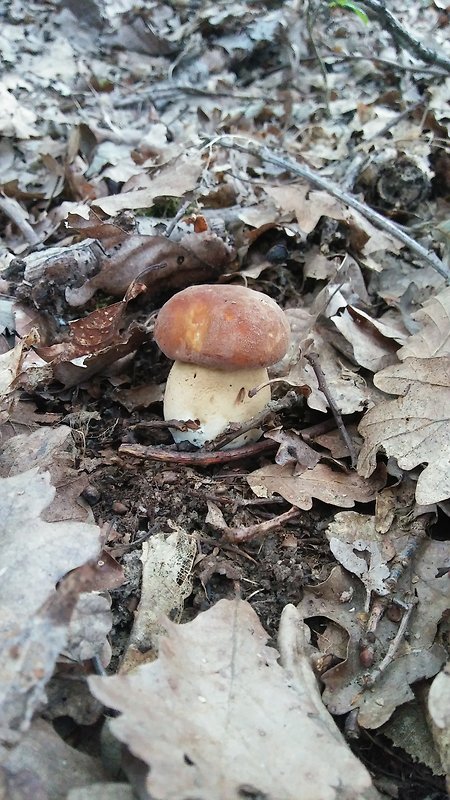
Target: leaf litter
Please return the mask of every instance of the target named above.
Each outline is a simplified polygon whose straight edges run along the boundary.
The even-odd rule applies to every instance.
[[[0,88],[1,275],[0,392],[3,636],[0,774],[4,796],[61,798],[136,797],[401,797],[445,796],[442,777],[448,773],[448,555],[450,396],[448,225],[448,76],[445,3],[393,4],[392,12],[405,32],[400,41],[375,1],[360,4],[286,3],[281,6],[106,3],[23,4],[6,0],[0,37],[6,68]],[[242,283],[272,296],[285,309],[293,332],[289,354],[271,369],[272,401],[258,419],[264,439],[233,455],[221,446],[238,434],[236,426],[198,453],[174,448],[160,407],[169,366],[152,339],[157,310],[174,292],[197,283]],[[108,736],[124,745],[120,762],[104,744]],[[367,755],[368,741],[386,748],[374,764]],[[401,745],[411,760],[407,779],[398,764]],[[105,705],[117,714],[99,738]],[[415,741],[402,742],[401,730],[415,724]],[[345,726],[353,754],[332,718]],[[383,776],[387,745],[391,780]],[[279,653],[266,643],[277,636]]]

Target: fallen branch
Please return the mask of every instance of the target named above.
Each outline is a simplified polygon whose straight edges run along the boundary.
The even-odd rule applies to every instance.
[[[293,389],[283,397],[277,400],[270,400],[260,412],[249,420],[243,423],[230,423],[226,430],[205,446],[205,449],[215,451],[223,447],[245,433],[255,428],[259,428],[267,419],[281,411],[290,410],[300,403],[301,397]]]
[[[353,195],[344,191],[332,182],[307,166],[277,155],[268,148],[256,142],[246,139],[247,144],[239,144],[236,139],[241,137],[221,135],[209,141],[207,147],[218,145],[228,149],[234,149],[257,157],[282,169],[305,179],[313,186],[325,191],[348,206],[359,212],[375,226],[389,233],[423,261],[430,265],[443,277],[450,283],[450,270],[433,252],[429,251],[404,232],[400,226],[383,216],[360,201]]]
[[[440,66],[448,72],[450,72],[450,59],[445,56],[426,46],[413,37],[400,23],[388,9],[382,0],[361,0],[362,4],[371,10],[380,23],[381,27],[388,31],[396,43],[426,63]]]
[[[325,376],[321,367],[318,355],[315,353],[305,353],[304,357],[310,364],[316,376],[319,389],[325,396],[336,423],[341,438],[348,449],[351,459],[351,464],[352,468],[356,468],[357,459],[357,455],[352,441],[344,424],[341,413],[336,404],[328,388]]]
[[[242,544],[262,535],[266,535],[281,528],[285,523],[299,516],[301,512],[297,507],[292,507],[289,510],[271,519],[249,526],[241,526],[233,528],[227,528],[223,533],[223,540],[237,544]]]
[[[406,633],[411,614],[415,606],[413,602],[404,605],[404,612],[397,631],[394,638],[391,642],[384,658],[376,667],[364,676],[363,681],[364,688],[371,688],[386,670],[389,665],[393,662]]]
[[[4,196],[0,196],[0,209],[13,223],[19,230],[28,244],[34,247],[40,243],[40,239],[33,229],[27,219],[25,211],[16,199]]]
[[[163,462],[185,466],[212,466],[219,464],[240,461],[274,449],[279,445],[267,440],[246,445],[242,447],[228,450],[213,452],[198,451],[190,452],[179,451],[170,447],[145,446],[137,444],[122,444],[118,451],[121,456],[126,455],[141,459]]]

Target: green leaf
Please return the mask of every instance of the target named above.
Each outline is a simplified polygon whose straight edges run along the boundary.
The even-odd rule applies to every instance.
[[[366,13],[355,3],[351,0],[330,0],[328,4],[330,8],[337,7],[343,8],[351,11],[357,15],[361,19],[364,24],[369,24],[369,19]]]

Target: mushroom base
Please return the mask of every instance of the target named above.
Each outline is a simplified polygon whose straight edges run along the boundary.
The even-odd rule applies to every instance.
[[[261,367],[231,371],[212,369],[182,362],[176,360],[167,379],[164,403],[164,418],[168,420],[175,419],[185,421],[199,421],[199,428],[195,430],[181,431],[171,429],[171,433],[176,443],[187,441],[197,446],[201,446],[225,431],[229,423],[245,423],[261,411],[271,399],[271,386],[265,386],[252,398],[248,397],[249,390],[269,380],[267,370]],[[225,448],[235,448],[258,440],[263,432],[259,429],[252,429],[229,443]]]

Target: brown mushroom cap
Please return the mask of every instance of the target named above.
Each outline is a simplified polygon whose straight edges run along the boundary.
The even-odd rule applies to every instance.
[[[160,310],[155,326],[154,337],[161,350],[171,359],[218,369],[230,370],[269,366],[284,357],[289,345],[290,331],[288,321],[282,310],[272,298],[255,291],[238,285],[200,285],[187,288],[173,296]]]

